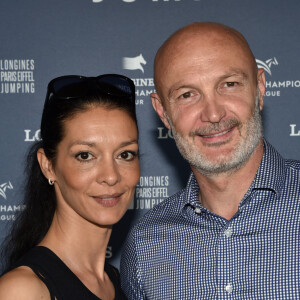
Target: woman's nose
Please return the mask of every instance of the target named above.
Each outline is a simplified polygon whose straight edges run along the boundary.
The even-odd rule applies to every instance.
[[[105,183],[111,186],[116,184],[116,183],[120,181],[120,175],[119,170],[117,164],[113,159],[111,159],[104,161],[100,162],[98,169],[99,168],[97,179],[97,182],[101,183]]]

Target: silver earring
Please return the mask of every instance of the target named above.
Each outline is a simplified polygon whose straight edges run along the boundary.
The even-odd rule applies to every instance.
[[[54,183],[55,182],[50,179],[52,178],[49,178],[48,181],[49,185],[53,185]]]

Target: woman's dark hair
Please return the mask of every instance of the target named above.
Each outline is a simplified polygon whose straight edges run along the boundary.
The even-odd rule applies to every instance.
[[[135,98],[131,99],[110,95],[106,93],[104,87],[93,84],[88,88],[88,92],[82,97],[69,99],[63,98],[59,98],[54,94],[47,96],[44,106],[41,123],[41,141],[36,142],[30,149],[27,155],[24,200],[25,207],[24,211],[20,212],[13,224],[11,231],[5,240],[2,252],[5,270],[8,270],[20,258],[29,250],[38,244],[43,238],[49,229],[53,218],[56,207],[56,197],[54,187],[50,185],[41,170],[37,158],[37,151],[43,147],[46,156],[52,163],[55,166],[58,145],[65,136],[64,127],[64,122],[77,114],[99,106],[109,109],[119,109],[125,111],[134,121],[137,126],[135,107]],[[69,91],[71,86],[68,86]]]

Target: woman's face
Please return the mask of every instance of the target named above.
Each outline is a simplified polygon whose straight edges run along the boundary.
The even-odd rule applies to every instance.
[[[106,109],[102,107],[94,107],[86,111],[76,114],[73,118],[66,121],[64,126],[65,130],[65,136],[58,146],[57,157],[54,168],[55,189],[57,198],[57,213],[63,212],[66,216],[71,215],[80,217],[98,225],[111,225],[119,221],[126,211],[134,196],[135,186],[139,180],[138,137],[136,124],[126,112],[116,109]]]

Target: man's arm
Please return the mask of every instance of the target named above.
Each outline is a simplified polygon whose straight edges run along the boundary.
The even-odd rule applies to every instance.
[[[146,299],[142,288],[141,275],[141,271],[138,267],[138,251],[135,246],[134,233],[131,231],[128,235],[125,243],[123,249],[121,259],[120,269],[121,279],[121,285],[124,292],[129,299],[133,300],[137,300]]]

